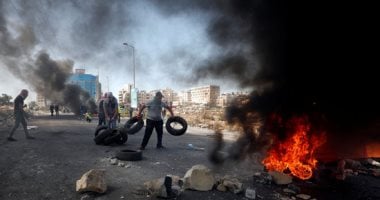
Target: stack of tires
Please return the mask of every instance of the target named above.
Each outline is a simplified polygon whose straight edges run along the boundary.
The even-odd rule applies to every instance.
[[[127,133],[125,129],[117,130],[119,129],[110,129],[106,126],[99,126],[95,131],[95,136],[94,140],[97,145],[106,145],[117,144],[121,145],[125,143],[128,139],[128,137]]]

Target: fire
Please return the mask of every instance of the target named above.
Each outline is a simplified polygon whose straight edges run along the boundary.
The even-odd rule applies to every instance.
[[[266,158],[262,162],[268,170],[283,172],[288,169],[292,175],[304,180],[311,178],[316,165],[318,161],[314,156],[315,150],[320,146],[326,142],[326,137],[324,133],[316,135],[317,134],[310,134],[310,129],[311,125],[306,115],[301,117],[293,117],[284,124],[285,132],[287,136],[285,140],[281,141],[275,138],[272,146],[269,150]],[[277,116],[274,116],[275,123],[280,123],[280,127],[283,123],[283,120]]]

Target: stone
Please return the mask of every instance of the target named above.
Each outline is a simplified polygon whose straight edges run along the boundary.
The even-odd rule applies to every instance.
[[[269,171],[271,172],[267,172],[272,176],[274,182],[278,185],[284,185],[292,183],[292,176],[276,171]]]
[[[105,193],[107,189],[107,186],[105,180],[105,170],[103,169],[92,169],[90,170],[84,174],[82,176],[79,180],[76,181],[76,191],[79,192],[88,192]]]
[[[245,197],[249,199],[256,199],[256,190],[254,188],[250,188],[250,187],[246,189],[245,193]]]
[[[311,198],[311,196],[306,194],[299,194],[295,196],[301,199],[307,200]]]
[[[158,178],[160,179],[155,179],[144,183],[145,188],[148,190],[150,194],[157,197],[161,197],[166,198],[168,197],[168,193],[165,186],[164,181],[165,183],[165,178]],[[179,176],[171,175],[166,175],[172,178],[172,184],[171,188],[172,192],[177,196],[179,196],[183,191],[183,181]]]
[[[236,178],[231,177],[229,176],[225,176],[222,180],[223,185],[230,191],[236,194],[242,192],[243,190],[242,186],[243,184]]]
[[[114,165],[118,164],[118,160],[115,158],[111,158],[110,160],[110,164],[113,165]]]
[[[203,165],[194,165],[191,169],[187,171],[184,177],[184,185],[185,189],[191,189],[199,191],[211,191],[215,183],[215,178],[213,174],[210,169]]]
[[[216,189],[219,191],[224,192],[228,191],[227,190],[227,189],[223,184],[219,184]]]

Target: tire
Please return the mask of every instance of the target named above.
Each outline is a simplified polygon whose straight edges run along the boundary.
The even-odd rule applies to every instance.
[[[106,145],[109,145],[113,143],[117,143],[116,142],[118,139],[119,141],[121,136],[118,134],[118,130],[116,129],[110,129],[109,132],[110,130],[110,134],[105,138],[103,142],[105,146]]]
[[[119,131],[119,137],[115,142],[120,145],[124,144],[128,139],[128,136],[125,132]]]
[[[136,116],[131,118],[125,123],[124,128],[125,128],[127,133],[130,134],[134,134],[141,130],[142,129],[144,125],[144,121],[140,118],[140,119]]]
[[[95,134],[95,138],[100,132],[102,132],[107,129],[109,128],[106,126],[98,126],[95,131],[94,136]]]
[[[172,116],[167,119],[166,124],[165,126],[168,133],[174,136],[179,136],[183,135],[186,131],[188,126],[186,120],[181,117],[177,116]],[[173,127],[172,123],[180,124],[181,126],[181,128],[180,129]]]
[[[109,134],[111,134],[113,130],[108,129],[106,130],[105,130],[99,133],[94,139],[95,143],[98,145],[102,144],[107,137],[111,135]]]
[[[138,150],[133,150],[125,149],[118,152],[117,151],[116,157],[120,160],[131,161],[135,161],[142,160],[142,151]]]

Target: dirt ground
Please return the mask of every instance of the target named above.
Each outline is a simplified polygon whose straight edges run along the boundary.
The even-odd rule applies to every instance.
[[[36,140],[26,140],[21,127],[15,134],[16,142],[10,142],[6,140],[9,129],[0,127],[0,199],[12,200],[85,199],[107,200],[120,199],[155,199],[145,194],[136,192],[142,188],[145,181],[163,177],[168,174],[176,175],[183,177],[187,170],[197,164],[203,164],[212,169],[217,176],[231,175],[237,177],[245,185],[242,187],[254,186],[258,195],[257,199],[278,199],[281,195],[274,195],[282,192],[283,187],[272,185],[253,184],[252,177],[254,173],[262,171],[262,166],[252,160],[238,163],[228,163],[222,166],[214,166],[208,159],[209,152],[212,148],[214,140],[213,131],[197,128],[189,128],[186,134],[181,136],[173,136],[164,131],[164,138],[163,143],[166,148],[161,150],[155,148],[156,140],[155,132],[152,136],[141,161],[123,161],[130,167],[121,167],[110,164],[109,159],[115,156],[117,152],[123,149],[130,149],[134,150],[138,148],[142,140],[144,128],[134,135],[130,135],[126,144],[117,146],[107,146],[95,145],[93,138],[97,122],[95,118],[90,124],[71,115],[63,115],[59,117],[52,117],[47,115],[35,117],[29,121],[29,126],[39,127],[30,131]],[[368,195],[361,199],[376,199],[380,179],[367,176],[357,180],[351,179],[337,187],[323,184],[327,187],[318,187],[312,182],[299,182],[309,194],[318,199],[355,199],[353,195],[363,193],[363,187]],[[89,194],[80,194],[75,191],[75,183],[82,175],[90,169],[106,169],[107,192],[101,195]],[[178,199],[238,199],[246,199],[243,194],[234,194],[230,192],[220,192],[215,190],[204,192],[186,190]],[[204,152],[188,148],[188,144],[192,144],[197,147],[205,148]],[[225,138],[233,140],[233,134],[227,134]]]

